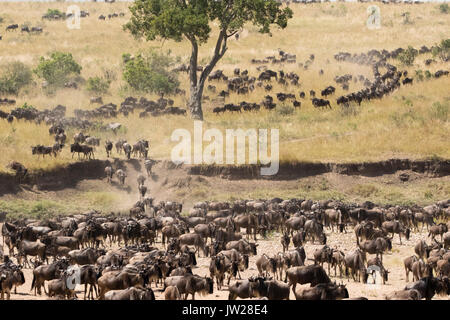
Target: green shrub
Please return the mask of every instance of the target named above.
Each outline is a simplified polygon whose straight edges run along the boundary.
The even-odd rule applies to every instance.
[[[33,105],[28,105],[26,101],[21,107],[23,109],[37,109],[32,106]]]
[[[40,62],[38,66],[34,71],[39,77],[47,81],[50,86],[58,87],[62,86],[73,77],[80,74],[82,67],[75,61],[70,53],[54,52],[49,59],[42,57],[40,58]]]
[[[55,20],[59,20],[65,18],[65,13],[64,13],[57,9],[48,9],[46,13],[42,16],[42,19]]]
[[[180,84],[175,74],[170,72],[169,69],[173,62],[173,58],[169,54],[165,54],[152,50],[146,55],[140,54],[136,57],[132,57],[128,54],[122,55],[124,65],[123,76],[128,85],[135,90],[148,93],[168,94],[174,92],[176,88],[178,88]]]
[[[419,81],[423,81],[424,79],[424,75],[422,70],[415,70],[416,78]]]
[[[8,63],[0,68],[1,72],[0,77],[0,94],[10,94],[17,95],[22,88],[28,85],[32,82],[32,72],[30,68],[21,62],[16,62]]]
[[[434,46],[432,50],[433,57],[434,57],[438,56],[442,61],[446,62],[450,60],[450,39],[444,39],[446,40],[442,40],[440,45]]]
[[[430,110],[430,114],[431,118],[438,120],[444,121],[448,121],[449,120],[450,112],[450,108],[448,103],[441,104],[440,102],[437,102],[433,103]]]
[[[87,81],[86,85],[86,89],[91,92],[96,93],[103,94],[107,92],[109,88],[111,81],[97,76],[95,77],[90,77]]]
[[[408,49],[407,49],[398,55],[398,59],[405,65],[409,66],[413,64],[415,59],[416,58],[418,54],[418,50],[417,50],[410,46],[408,46]]]
[[[439,7],[439,11],[444,14],[445,14],[449,13],[450,9],[449,5],[446,3],[442,3],[444,4],[440,4]]]

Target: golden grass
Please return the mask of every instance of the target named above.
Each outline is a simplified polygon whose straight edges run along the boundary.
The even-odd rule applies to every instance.
[[[302,101],[302,108],[285,117],[275,110],[252,113],[212,115],[213,103],[204,103],[205,115],[204,128],[278,128],[280,132],[280,158],[282,162],[311,161],[374,161],[395,157],[414,158],[435,157],[450,158],[450,140],[449,119],[435,119],[430,110],[434,101],[449,106],[450,77],[443,77],[401,88],[390,96],[379,101],[363,103],[354,115],[345,115],[336,105],[334,96],[332,100],[333,110],[323,111],[315,110],[308,99]],[[294,92],[314,90],[318,91],[334,83],[333,78],[344,73],[372,77],[370,68],[347,63],[336,63],[332,56],[341,50],[355,53],[366,52],[371,49],[393,49],[410,45],[418,48],[423,45],[431,46],[449,37],[450,23],[446,15],[440,14],[435,4],[407,5],[380,5],[382,28],[378,30],[368,30],[365,25],[367,4],[353,3],[325,3],[309,5],[292,5],[294,16],[286,30],[273,30],[273,36],[261,35],[253,26],[247,26],[239,41],[230,40],[228,53],[217,66],[230,76],[234,67],[247,68],[251,75],[257,75],[256,66],[249,63],[251,59],[277,54],[277,48],[296,54],[298,63],[306,61],[310,54],[315,54],[315,61],[307,71],[295,65],[275,66],[274,70],[294,71],[300,75],[301,88],[289,87],[287,91]],[[188,42],[176,43],[171,41],[147,43],[135,40],[121,28],[130,16],[125,3],[81,3],[80,8],[90,12],[90,17],[81,19],[81,30],[69,30],[62,21],[44,21],[39,18],[51,7],[65,11],[68,5],[63,3],[2,3],[0,15],[4,18],[3,29],[10,23],[41,25],[45,32],[39,36],[23,35],[18,32],[3,32],[3,39],[0,43],[0,64],[18,59],[35,68],[40,56],[56,50],[70,52],[83,67],[82,76],[86,79],[91,76],[101,75],[106,70],[112,70],[117,77],[104,101],[119,104],[129,92],[122,89],[124,84],[121,75],[121,55],[126,52],[134,54],[150,47],[169,49],[186,63],[190,52]],[[31,146],[39,143],[49,145],[54,143],[46,125],[37,125],[17,120],[11,125],[0,119],[0,172],[10,160],[19,161],[31,169],[48,169],[73,161],[67,149],[56,159],[38,159],[31,156]],[[124,136],[131,142],[144,137],[150,140],[152,157],[169,160],[171,148],[176,144],[170,141],[171,132],[177,128],[193,129],[192,119],[175,116],[141,119],[136,114],[111,120],[121,122],[127,128],[116,137],[111,133],[89,132],[95,136],[117,140],[118,136]],[[52,108],[59,104],[67,106],[70,116],[75,108],[90,109],[95,107],[89,104],[90,95],[84,90],[61,90],[53,96],[46,96],[39,87],[40,80],[36,79],[36,86],[27,89],[16,99],[19,106],[25,102],[40,109]],[[424,61],[432,55],[421,55],[408,70],[412,75],[418,69],[434,71],[449,68],[449,64],[440,62],[425,68]],[[258,89],[248,96],[232,95],[226,102],[260,102],[266,93],[263,89]],[[201,50],[200,61],[209,58],[214,42],[215,30],[211,40]],[[103,21],[97,19],[98,15],[125,11],[126,17]],[[412,24],[404,25],[401,13],[410,12]],[[184,107],[186,98],[175,97],[175,105]],[[187,76],[181,75],[182,88],[188,89]],[[361,89],[360,84],[350,83],[350,91]],[[106,158],[102,146],[97,153],[97,157]],[[273,94],[287,89],[274,85]],[[212,83],[220,90],[225,86],[221,83]],[[319,76],[319,69],[325,70],[324,76]],[[344,92],[337,88],[336,97]],[[215,96],[206,90],[204,95]],[[70,141],[74,132],[68,134]]]

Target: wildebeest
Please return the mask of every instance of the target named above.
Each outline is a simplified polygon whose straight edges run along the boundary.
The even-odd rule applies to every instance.
[[[330,283],[331,281],[323,268],[319,265],[310,265],[308,266],[300,266],[292,267],[286,270],[287,279],[288,279],[289,286],[292,285],[292,289],[295,295],[296,284],[305,284],[310,283],[312,287],[320,283]]]
[[[124,185],[125,181],[125,179],[127,176],[123,170],[122,169],[118,169],[116,172],[116,176],[118,177],[120,184]]]
[[[261,277],[255,278],[249,278],[251,292],[253,297],[267,298],[270,300],[289,300],[289,285],[286,284],[280,281],[268,279]]]
[[[409,240],[410,233],[410,229],[405,227],[405,226],[398,221],[386,221],[384,222],[383,222],[381,227],[384,232],[388,233],[392,233],[392,237],[393,239],[395,233],[399,234],[400,244],[402,244],[401,240],[401,236],[404,235],[407,241],[408,240]]]
[[[339,300],[349,298],[349,294],[347,289],[346,289],[345,285],[337,285],[333,283],[322,283],[310,288],[299,288],[295,293],[296,300]]]
[[[153,290],[150,288],[131,287],[126,289],[120,290],[114,290],[108,291],[105,295],[104,300],[155,300],[155,296]]]
[[[10,24],[12,25],[8,25],[6,28],[6,31],[14,31],[19,28],[18,24]]]
[[[195,293],[199,292],[198,293],[202,295],[211,294],[213,293],[213,280],[208,277],[201,277],[196,275],[188,274],[183,276],[179,276],[167,277],[164,282],[165,288],[169,286],[176,286],[180,294],[184,294],[184,299],[185,301],[190,293],[195,301]]]

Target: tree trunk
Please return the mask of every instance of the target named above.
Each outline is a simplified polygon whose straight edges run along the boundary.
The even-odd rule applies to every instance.
[[[192,119],[204,121],[203,120],[202,101],[203,89],[207,78],[217,63],[223,56],[227,49],[227,35],[225,29],[220,32],[216,45],[213,57],[208,65],[203,69],[199,80],[197,76],[198,56],[198,44],[195,38],[187,37],[191,41],[192,51],[190,61],[190,68],[189,72],[190,84],[190,97],[188,105]]]
[[[202,101],[203,88],[200,89],[197,85],[193,89],[191,86],[190,99],[188,105],[191,115],[192,118],[196,120],[203,120]]]

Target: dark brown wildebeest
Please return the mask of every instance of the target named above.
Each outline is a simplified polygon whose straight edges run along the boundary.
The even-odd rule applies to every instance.
[[[189,294],[193,295],[192,296],[192,300],[195,300],[195,293],[199,293],[201,295],[213,294],[213,280],[208,277],[202,277],[195,275],[187,274],[182,276],[167,277],[164,281],[164,287],[173,286],[177,287],[180,294],[184,294],[184,300],[187,300]]]
[[[421,295],[419,291],[414,289],[410,289],[412,290],[405,290],[395,291],[390,294],[386,295],[385,298],[387,300],[421,300]]]
[[[270,272],[272,272],[275,278],[277,275],[277,263],[275,258],[268,257],[266,254],[262,254],[256,261],[255,263],[259,272],[259,275],[268,277],[270,276]]]
[[[235,224],[237,229],[236,231],[239,232],[241,228],[246,228],[246,233],[249,238],[252,233],[254,237],[254,240],[256,240],[256,236],[258,229],[258,219],[256,215],[254,214],[246,214],[244,215],[240,215],[235,217],[233,220]]]
[[[424,259],[429,257],[430,252],[432,249],[423,239],[416,244],[414,248],[415,252],[419,258]]]
[[[448,278],[443,278],[441,279],[430,276],[428,276],[417,281],[410,283],[405,286],[405,290],[417,290],[420,294],[421,299],[425,298],[427,300],[431,300],[435,294],[442,295],[440,296],[445,296],[450,294],[450,282]]]
[[[217,228],[215,224],[214,223],[210,223],[208,224],[199,224],[194,227],[194,232],[200,235],[205,239],[205,243],[206,243],[209,236],[211,239],[211,244]]]
[[[404,235],[407,241],[408,240],[409,240],[410,233],[410,229],[405,227],[405,226],[398,221],[386,221],[384,222],[383,222],[381,227],[384,232],[388,233],[392,233],[392,240],[393,238],[395,233],[399,234],[400,244],[402,244],[401,240],[401,236]]]
[[[202,250],[204,256],[206,257],[206,252],[205,243],[203,240],[202,236],[196,233],[190,233],[188,234],[183,234],[178,237],[179,240],[181,245],[190,245],[195,246],[196,250],[197,251],[194,252],[199,253],[200,249]]]
[[[109,158],[111,154],[113,148],[113,144],[110,140],[106,140],[105,143],[105,150],[107,154],[108,159]]]
[[[434,225],[430,227],[428,237],[432,236],[431,237],[433,241],[434,240],[437,235],[440,235],[441,239],[441,243],[443,240],[443,236],[447,231],[448,233],[448,228],[446,224],[442,223],[437,224],[439,225]]]
[[[298,247],[302,246],[306,236],[303,230],[301,230],[297,232],[292,236],[292,240],[294,247]]]
[[[361,282],[361,275],[364,273],[365,269],[364,263],[366,260],[366,254],[359,248],[354,251],[350,253],[345,254],[344,260],[345,264],[345,270],[346,276],[349,276],[349,269],[351,269],[351,275],[354,281],[356,281],[355,275],[356,276],[358,277],[358,282]]]
[[[18,250],[18,260],[19,264],[22,264],[22,257],[24,257],[25,261],[24,260],[25,264],[26,265],[30,266],[27,256],[29,255],[31,256],[35,256],[39,257],[42,262],[46,260],[46,245],[41,242],[40,240],[34,241],[20,240],[22,241],[19,241],[17,246]]]
[[[234,283],[230,286],[228,287],[229,293],[228,300],[236,300],[236,298],[246,299],[251,298],[253,297],[250,285],[250,281],[248,279],[246,280],[239,280]]]
[[[78,250],[71,250],[68,254],[70,258],[70,264],[87,265],[91,264],[95,264],[98,258],[101,256],[106,254],[106,251],[103,249],[97,249],[89,247],[84,249]]]
[[[424,211],[417,211],[419,212],[415,212],[413,218],[413,223],[414,227],[418,232],[419,230],[418,226],[419,222],[422,224],[420,232],[421,231],[422,233],[424,225],[426,225],[427,230],[429,230],[429,227],[433,225],[433,216],[430,214]]]
[[[119,290],[114,290],[108,291],[105,295],[104,300],[142,300],[140,301],[147,300],[155,300],[155,296],[153,290],[150,288],[146,288],[132,287],[127,289]]]
[[[418,260],[414,262],[411,267],[413,275],[413,281],[417,281],[426,276],[429,269],[428,268],[429,266],[421,260]]]
[[[304,215],[297,217],[292,217],[286,220],[285,223],[285,227],[288,234],[289,232],[293,238],[293,232],[295,231],[300,232],[304,227],[305,223],[307,219],[306,216],[302,216]]]
[[[382,262],[383,253],[388,250],[392,250],[392,244],[390,239],[386,237],[380,237],[373,240],[367,240],[362,243],[359,243],[358,246],[362,251],[371,254],[376,254],[377,257],[380,256]]]
[[[271,300],[289,300],[289,285],[283,282],[275,280],[267,280],[266,278],[259,277],[255,278],[249,278],[251,294],[255,297],[265,297]]]
[[[292,289],[295,295],[296,284],[305,284],[309,283],[314,286],[320,283],[330,283],[331,281],[323,268],[319,265],[310,265],[308,266],[302,266],[292,267],[286,270],[286,274],[289,282],[289,286],[293,285]]]
[[[15,287],[15,293],[17,286],[22,286],[25,282],[24,274],[23,273],[19,266],[12,265],[8,267],[2,267],[0,270],[0,280],[1,300],[5,300],[4,299],[5,292],[8,300],[10,300],[10,296],[12,288]]]
[[[342,277],[343,271],[345,264],[345,253],[337,249],[332,249],[331,267],[334,268],[335,274],[336,277],[337,275],[337,267],[339,267],[340,273],[340,277]]]
[[[211,257],[210,266],[209,265],[210,276],[212,279],[216,278],[216,282],[217,284],[218,290],[221,290],[225,277],[225,273],[229,273],[228,282],[228,286],[232,276],[236,276],[238,267],[237,266],[237,262],[234,262],[225,255],[219,253],[218,255]]]
[[[327,239],[326,238],[325,234],[323,231],[323,225],[315,220],[316,219],[311,219],[306,221],[304,227],[305,237],[309,237],[311,240],[313,244],[317,238],[319,240],[321,244],[326,244]]]
[[[314,259],[314,264],[318,264],[322,266],[322,268],[325,261],[328,265],[328,273],[330,273],[330,267],[332,263],[332,257],[333,251],[329,246],[325,245],[321,247],[320,247],[315,250],[313,254]]]
[[[107,292],[111,290],[119,290],[126,289],[130,287],[139,285],[143,287],[146,285],[147,279],[144,271],[137,272],[133,270],[124,269],[117,271],[109,271],[103,274],[98,280],[99,300],[103,300]]]
[[[169,286],[164,290],[164,294],[165,300],[181,300],[181,295],[179,292],[178,288],[175,286]]]
[[[236,249],[236,250],[242,254],[257,255],[257,246],[260,244],[251,243],[244,239],[240,239],[242,240],[235,241],[231,241],[226,244],[226,250]]]
[[[337,285],[334,283],[322,283],[324,284],[319,284],[311,288],[299,288],[295,293],[296,300],[339,300],[349,298],[348,290],[346,289],[345,285]]]
[[[289,248],[290,238],[288,234],[289,233],[284,233],[282,237],[281,238],[281,244],[283,248],[283,252],[287,251]]]
[[[110,183],[112,182],[113,172],[113,170],[111,166],[107,166],[104,171],[105,171],[106,176],[107,178],[107,182]]]
[[[241,278],[240,271],[245,271],[249,266],[249,259],[248,254],[243,254],[239,253],[236,249],[232,249],[230,250],[222,250],[216,255],[223,255],[227,257],[231,262],[236,264],[237,266],[237,275],[238,273],[240,280]],[[233,276],[235,277],[234,273]]]
[[[409,282],[409,272],[413,272],[412,267],[415,262],[419,260],[417,257],[418,256],[413,255],[413,256],[408,257],[404,259],[404,265],[406,277],[406,282]]]
[[[44,283],[49,280],[58,279],[63,271],[69,266],[67,260],[62,259],[47,265],[41,265],[37,267],[33,270],[33,277],[32,281],[31,290],[35,289],[34,290],[34,295],[36,295],[36,291],[40,296],[41,292],[41,287],[45,288],[44,289],[44,293],[47,293],[45,287]]]

